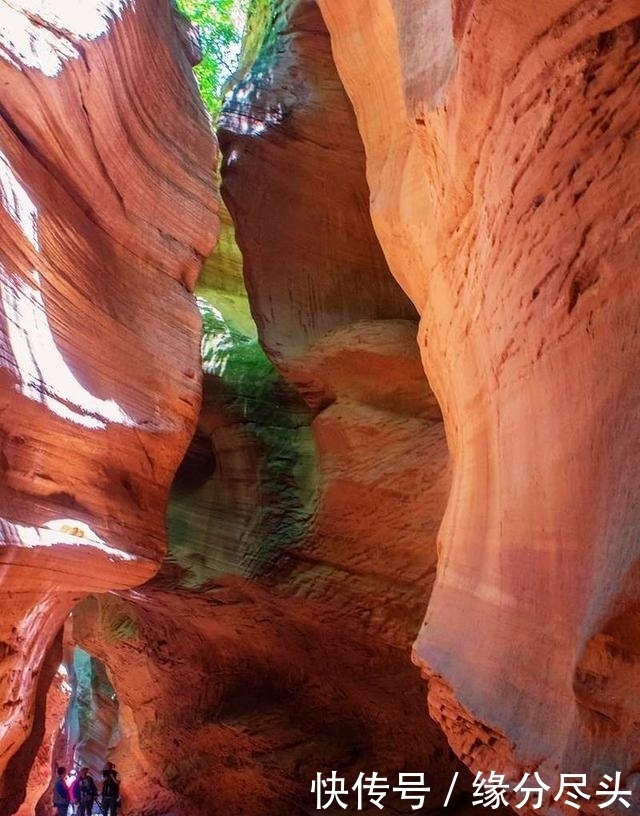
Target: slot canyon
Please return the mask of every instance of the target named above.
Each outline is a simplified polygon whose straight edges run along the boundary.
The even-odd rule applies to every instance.
[[[71,780],[86,766],[101,789],[105,762],[114,762],[121,780],[119,816],[302,816],[313,813],[474,814],[640,814],[640,0],[245,0],[237,63],[224,84],[220,110],[209,111],[194,70],[205,56],[208,38],[175,0],[0,0],[0,816],[52,816],[57,767]]]

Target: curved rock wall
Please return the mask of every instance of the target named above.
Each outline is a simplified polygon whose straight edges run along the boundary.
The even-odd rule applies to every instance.
[[[322,625],[322,641],[332,644],[330,663],[349,676],[351,652],[368,654],[373,666],[390,647],[399,667],[404,664],[424,610],[436,570],[435,533],[442,516],[448,484],[447,451],[440,411],[424,377],[415,341],[417,313],[393,281],[374,234],[369,215],[363,151],[352,110],[334,69],[327,32],[314,1],[279,3],[276,20],[250,73],[238,84],[223,108],[219,134],[223,155],[223,196],[234,220],[252,310],[264,348],[286,379],[296,387],[309,406],[316,459],[314,511],[298,540],[275,551],[260,580],[281,604],[294,595],[302,615],[308,609]],[[381,719],[400,717],[409,735],[416,724],[397,712],[393,700],[400,693],[409,701],[421,701],[417,676],[397,669],[397,680],[381,692],[365,673],[358,682],[362,701],[375,700]],[[449,783],[455,767],[438,731],[424,718],[423,754],[413,759],[415,771],[429,767],[433,785],[428,807],[442,805],[441,787]],[[349,738],[359,759],[339,762],[346,775],[357,775],[356,767],[380,765],[391,776],[400,768],[394,748],[369,745],[362,721]],[[334,630],[347,622],[351,629],[349,641]],[[331,772],[323,757],[315,758],[316,770]],[[315,731],[305,728],[307,739],[317,739]],[[330,706],[324,714],[329,721],[335,712]],[[285,513],[282,526],[292,523]]]
[[[307,530],[276,565],[274,582],[301,596],[322,597],[388,633],[389,639],[405,648],[416,629],[435,568],[435,532],[443,511],[447,485],[447,454],[440,411],[423,377],[415,342],[415,310],[392,279],[374,233],[369,215],[363,151],[352,110],[334,68],[327,31],[314,1],[281,3],[275,23],[251,72],[237,85],[222,112],[219,136],[223,152],[223,195],[234,219],[252,310],[264,348],[287,380],[296,386],[315,416],[311,424],[317,456],[316,512]],[[427,459],[429,474],[408,488],[420,459]]]
[[[640,716],[633,691],[638,683],[638,105],[640,27],[636,2],[550,0],[526,14],[519,3],[318,0],[352,111],[335,70],[325,26],[312,0],[286,0],[254,68],[231,97],[223,117],[224,189],[244,257],[244,271],[261,342],[280,371],[306,401],[317,463],[304,488],[313,487],[314,503],[295,516],[296,536],[274,536],[276,547],[252,560],[251,546],[260,539],[253,502],[291,531],[291,507],[261,489],[292,482],[263,479],[258,422],[248,422],[244,391],[215,371],[207,381],[207,405],[176,490],[203,495],[193,550],[186,536],[154,582],[127,590],[157,570],[164,546],[166,489],[195,422],[199,401],[198,319],[188,292],[213,237],[209,170],[214,158],[203,112],[184,87],[189,69],[167,6],[143,2],[101,4],[110,21],[88,13],[74,34],[66,18],[41,19],[4,5],[0,103],[3,622],[0,624],[0,685],[8,711],[0,724],[0,811],[18,807],[41,727],[55,632],[77,598],[93,591],[99,596],[80,604],[74,635],[106,665],[118,694],[121,740],[113,755],[124,770],[127,808],[204,809],[215,776],[221,805],[236,813],[279,814],[305,809],[310,782],[318,771],[427,771],[432,779],[430,807],[440,807],[455,765],[434,725],[422,719],[422,687],[406,659],[436,574],[436,531],[442,517],[436,584],[414,655],[430,682],[429,711],[471,769],[504,773],[511,784],[535,768],[552,785],[561,773],[587,773],[592,789],[600,773],[622,771],[624,786],[637,786]],[[253,583],[219,577],[240,565]],[[275,459],[280,470],[295,469],[296,457]],[[584,813],[599,812],[596,800],[581,805]],[[143,781],[127,793],[126,778]],[[567,809],[547,801],[548,814]]]
[[[68,665],[72,668],[68,675],[72,698],[66,714],[66,722],[67,730],[65,742],[72,754],[73,762],[76,771],[87,765],[95,779],[99,779],[107,756],[112,748],[120,739],[118,724],[119,705],[116,693],[108,677],[105,667],[98,659],[75,645],[69,658]],[[126,624],[122,622],[116,632],[122,635],[126,634]],[[72,620],[70,638],[74,640]],[[72,618],[80,613],[74,610]]]
[[[118,692],[123,738],[110,755],[123,775],[123,797],[125,812],[174,813],[197,816],[212,810],[248,816],[276,816],[308,813],[316,808],[310,787],[318,772],[329,775],[333,769],[354,783],[359,772],[397,775],[399,768],[425,771],[432,786],[426,802],[432,810],[442,803],[455,766],[435,726],[427,728],[422,690],[405,653],[376,638],[365,640],[358,620],[353,623],[323,599],[317,602],[281,597],[255,583],[227,578],[214,581],[196,591],[179,590],[167,579],[157,579],[139,589],[83,601],[74,617],[77,642],[106,663]],[[409,803],[390,791],[386,801],[400,812],[411,812]],[[459,812],[461,790],[457,790],[450,810]],[[127,620],[127,629],[114,627],[114,622]]]
[[[352,100],[366,151],[372,217],[391,270],[422,314],[419,341],[426,372],[443,411],[454,472],[441,534],[438,578],[414,656],[430,679],[430,712],[443,726],[454,749],[475,770],[504,772],[513,784],[534,767],[553,784],[561,773],[587,773],[592,793],[604,772],[622,771],[624,785],[636,789],[639,711],[633,690],[638,677],[637,618],[638,564],[638,364],[639,110],[634,101],[640,80],[640,25],[637,2],[546,2],[527,15],[517,3],[455,3],[449,20],[447,3],[320,0],[341,79]],[[593,800],[580,804],[585,812],[599,812]],[[564,810],[559,803],[547,803],[547,813]]]
[[[323,382],[315,380],[304,358],[310,346],[326,334],[359,321],[393,318],[415,320],[415,311],[391,278],[371,225],[364,171],[364,156],[353,113],[335,71],[325,28],[314,1],[289,0],[278,5],[278,14],[252,70],[239,82],[225,105],[219,125],[219,137],[223,153],[223,195],[234,220],[238,244],[243,254],[246,285],[261,342],[271,358],[316,409],[329,403],[333,397]],[[247,176],[252,175],[255,188],[248,195]]]
[[[363,154],[350,107],[333,68],[327,33],[314,3],[284,3],[259,60],[228,103],[223,132],[226,194],[244,255],[244,270],[261,338],[278,368],[307,401],[306,409],[267,362],[238,311],[237,262],[225,282],[225,257],[212,261],[202,290],[213,306],[204,310],[214,353],[206,365],[203,407],[194,440],[175,480],[169,514],[171,551],[158,576],[139,588],[84,601],[73,615],[77,640],[106,664],[120,703],[122,739],[112,754],[123,774],[126,810],[201,814],[209,807],[212,787],[220,810],[256,816],[306,813],[316,808],[310,785],[318,773],[340,772],[352,786],[360,772],[385,774],[395,782],[400,771],[424,772],[431,788],[426,808],[441,807],[457,764],[438,728],[424,716],[424,688],[408,656],[436,570],[435,536],[448,488],[447,452],[440,412],[426,383],[415,342],[415,310],[390,277],[368,217]],[[409,812],[412,804],[391,791],[387,801],[399,812]],[[451,801],[451,811],[465,808],[466,778]],[[276,123],[269,117],[282,106],[287,109]]]
[[[41,666],[49,644],[75,601],[85,593],[125,587],[144,581],[157,569],[165,549],[164,516],[169,485],[192,432],[199,407],[199,318],[190,290],[215,237],[216,206],[211,181],[215,156],[213,140],[168,3],[118,0],[83,4],[81,12],[58,0],[35,13],[26,0],[0,8],[0,229],[0,379],[2,386],[0,426],[0,512],[2,621],[0,625],[0,695],[5,703],[0,729],[0,775],[31,731]],[[0,812],[9,813],[20,799],[26,771],[22,768],[0,788]]]
[[[51,775],[52,757],[69,702],[70,690],[64,673],[59,670],[63,652],[62,645],[62,631],[60,631],[51,644],[39,669],[40,680],[34,705],[36,716],[34,726],[27,738],[9,760],[6,773],[7,780],[27,778],[26,799],[20,804],[21,792],[17,786],[4,785],[4,802],[8,813],[14,813],[18,816],[32,816],[36,813],[40,816],[47,816],[50,804]],[[38,809],[40,797],[46,797],[47,810]]]

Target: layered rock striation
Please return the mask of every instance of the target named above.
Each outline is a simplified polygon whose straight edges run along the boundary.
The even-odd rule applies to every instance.
[[[59,1],[33,12],[31,2],[3,3],[0,10],[0,227],[0,306],[1,449],[0,504],[1,565],[0,686],[4,714],[0,726],[0,772],[12,768],[0,785],[0,811],[11,814],[20,801],[32,753],[28,739],[35,718],[42,718],[47,681],[42,665],[52,640],[76,600],[87,593],[135,585],[155,573],[165,550],[164,517],[169,486],[193,429],[200,402],[199,317],[191,293],[200,266],[215,238],[217,206],[211,184],[215,152],[208,123],[168,4],[114,2],[85,4],[80,12]]]
[[[403,595],[396,611],[413,597],[426,600],[430,572],[435,572],[435,531],[444,507],[447,485],[447,456],[440,411],[423,377],[414,339],[416,312],[391,277],[370,221],[363,151],[352,110],[334,68],[327,32],[315,2],[284,2],[251,72],[239,82],[223,109],[219,133],[223,154],[223,195],[235,222],[251,306],[261,342],[279,371],[298,391],[309,407],[316,459],[315,513],[296,546],[280,552],[279,575],[288,569],[287,590],[316,597],[327,592],[327,601],[360,610],[362,622],[372,614],[379,621],[384,613],[375,597],[385,597],[391,614],[391,596]],[[412,497],[405,483],[423,456],[431,468]],[[420,615],[410,625],[405,618],[390,639],[406,645]]]
[[[220,809],[260,816],[306,812],[315,774],[426,771],[432,790],[425,807],[438,811],[457,766],[437,726],[423,717],[423,689],[407,653],[430,603],[413,655],[429,682],[429,711],[471,771],[498,771],[512,785],[535,769],[552,787],[542,807],[549,815],[573,811],[553,799],[560,773],[586,773],[591,794],[604,773],[620,771],[623,788],[638,787],[638,476],[638,238],[640,27],[636,2],[550,0],[530,14],[515,3],[289,0],[279,5],[257,61],[231,94],[221,119],[224,191],[243,255],[244,275],[265,358],[245,317],[237,254],[224,282],[208,274],[202,291],[222,305],[203,310],[209,330],[204,406],[173,490],[170,554],[157,578],[144,584],[162,560],[167,488],[194,427],[200,400],[199,320],[190,294],[198,267],[212,241],[215,209],[209,174],[214,158],[205,116],[189,86],[184,23],[177,31],[168,6],[115,1],[67,21],[61,2],[48,19],[16,3],[3,6],[0,129],[2,407],[0,688],[6,701],[0,732],[0,811],[16,812],[42,736],[44,702],[60,651],[54,636],[75,602],[74,638],[94,656],[87,687],[115,688],[117,706],[101,701],[81,750],[97,764],[102,742],[135,787],[124,790],[128,810],[199,814],[209,806],[213,778]],[[57,746],[61,757],[79,737],[71,726]],[[39,792],[45,756],[40,753],[31,779]],[[596,797],[581,803],[582,813],[600,813]]]

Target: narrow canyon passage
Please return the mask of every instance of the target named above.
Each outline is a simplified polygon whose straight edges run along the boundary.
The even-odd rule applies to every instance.
[[[50,816],[55,768],[88,768],[99,783],[107,760],[119,769],[123,816],[295,816],[381,809],[357,781],[380,775],[386,812],[472,814],[480,808],[554,816],[575,813],[574,802],[555,793],[568,773],[586,775],[579,813],[639,813],[638,612],[638,259],[640,20],[637,0],[549,0],[533,14],[517,3],[380,0],[251,0],[241,55],[213,128],[191,69],[208,40],[170,0],[104,0],[73,9],[63,0],[0,0],[0,565],[0,816]],[[608,773],[629,799],[603,809],[595,788]],[[515,787],[535,771],[548,783],[537,806]],[[428,787],[416,801],[397,786],[408,773]],[[330,797],[330,775],[347,783],[341,797]],[[505,793],[493,798],[478,775],[492,778]]]
[[[278,59],[282,42],[295,42],[301,94],[295,122],[312,136],[334,131],[332,144],[304,146],[284,127],[271,144],[285,165],[269,171],[272,159],[232,145],[237,182],[258,173],[266,189],[287,181],[280,198],[316,185],[310,170],[329,149],[334,164],[324,167],[322,196],[291,201],[280,223],[269,226],[270,240],[251,250],[252,219],[268,215],[263,206],[242,217],[231,207],[242,252],[236,248],[232,221],[224,208],[219,248],[206,264],[198,289],[205,335],[203,395],[191,444],[172,484],[168,511],[169,549],[156,577],[128,591],[99,569],[102,587],[86,586],[91,595],[77,604],[87,581],[78,578],[52,629],[74,605],[62,644],[67,672],[30,703],[39,742],[28,740],[7,769],[5,802],[10,809],[27,792],[19,813],[48,812],[50,765],[88,766],[98,779],[104,759],[114,760],[123,778],[123,805],[128,813],[209,813],[213,784],[218,812],[292,814],[313,811],[312,780],[340,768],[352,785],[360,773],[427,772],[426,809],[436,810],[454,773],[465,775],[438,728],[425,716],[424,688],[408,657],[435,572],[435,537],[448,485],[446,445],[438,406],[426,386],[415,343],[417,315],[389,273],[369,220],[363,155],[353,115],[333,67],[327,32],[314,3],[292,7],[275,25],[247,82],[274,72],[268,90],[279,107],[291,65]],[[259,267],[272,282],[282,334],[271,338],[287,352],[285,361],[263,332],[258,295],[249,304],[245,287]],[[115,484],[99,476],[116,520],[120,501],[142,510],[151,500],[141,481],[121,467]],[[256,105],[241,82],[225,113],[226,121],[243,120],[245,104]],[[225,168],[226,197],[255,207],[257,190],[234,189]],[[281,299],[289,284],[273,279],[269,266],[295,280],[302,264],[306,272],[295,293]],[[470,785],[463,776],[450,804],[457,813],[467,807]],[[69,519],[63,529],[70,536],[97,535],[95,525]],[[412,803],[390,790],[387,800],[400,812],[410,812]],[[287,246],[294,217],[300,253]],[[118,388],[127,371],[120,362],[111,368]],[[198,336],[183,319],[182,337],[197,343]],[[88,60],[89,85],[110,80],[96,75]],[[148,329],[147,300],[140,300],[140,318]],[[152,468],[155,454],[135,435]],[[324,95],[329,94],[331,122],[323,115]],[[222,139],[229,144],[234,130],[227,123]],[[129,12],[144,34],[147,21]],[[114,35],[127,19],[112,21]],[[64,729],[56,724],[67,707]]]

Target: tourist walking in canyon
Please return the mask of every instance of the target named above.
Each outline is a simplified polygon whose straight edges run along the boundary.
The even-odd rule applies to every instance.
[[[67,816],[70,799],[69,791],[65,780],[66,772],[66,768],[60,765],[57,769],[57,779],[54,785],[53,794],[53,804],[58,816]]]
[[[101,793],[102,799],[102,806],[103,816],[117,816],[117,811],[120,787],[120,778],[112,762],[106,762],[102,773],[103,777],[102,789]]]
[[[89,772],[89,767],[83,767],[80,772],[76,785],[76,797],[78,804],[77,816],[92,816],[94,803],[98,793],[96,784]]]

